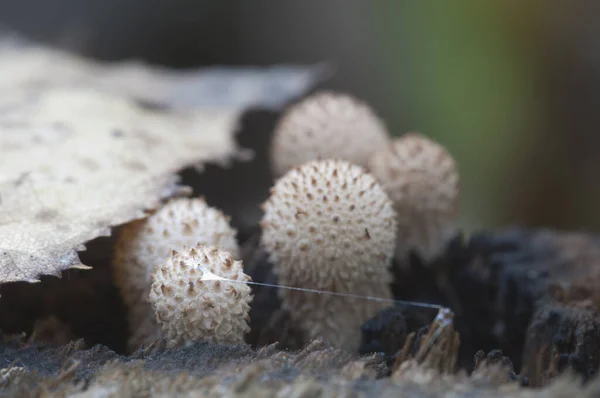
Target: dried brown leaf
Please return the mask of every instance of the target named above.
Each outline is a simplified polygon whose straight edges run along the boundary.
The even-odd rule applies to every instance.
[[[96,62],[65,52],[37,45],[21,39],[12,38],[0,41],[0,93],[8,89],[39,89],[57,87],[92,87],[100,91],[130,98],[147,103],[163,105],[177,109],[195,109],[199,107],[242,108],[253,106],[272,109],[280,107],[290,99],[296,97],[313,84],[318,77],[324,77],[328,70],[325,65],[311,66],[278,65],[266,68],[208,68],[177,71],[149,65],[133,60],[111,63]]]
[[[286,81],[279,76],[270,81],[270,70],[227,72],[229,76],[242,79],[228,81],[198,74],[187,74],[180,78],[174,72],[160,71],[136,64],[116,66],[102,65],[52,50],[0,42],[0,73],[2,77],[0,103],[0,283],[15,281],[37,281],[40,275],[58,273],[71,267],[82,267],[77,253],[87,241],[110,233],[110,227],[144,216],[144,210],[155,208],[162,200],[180,192],[175,173],[187,166],[211,162],[226,162],[238,153],[233,134],[241,112],[248,105],[278,106],[285,100],[302,93],[319,75],[311,68],[288,70],[284,75],[297,78]],[[172,109],[158,111],[139,106],[136,100],[157,101]],[[227,92],[212,102],[212,93]],[[270,92],[276,93],[274,99],[266,101]],[[199,91],[194,93],[194,83]]]

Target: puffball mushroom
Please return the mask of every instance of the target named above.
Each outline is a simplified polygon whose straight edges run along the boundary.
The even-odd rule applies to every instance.
[[[396,238],[396,215],[391,201],[376,179],[359,166],[340,160],[320,160],[310,162],[290,171],[277,181],[268,200],[263,204],[264,214],[262,221],[262,245],[268,253],[280,285],[390,298],[391,277],[388,268],[393,257]],[[285,308],[289,310],[293,321],[306,331],[310,338],[323,337],[335,346],[356,351],[360,341],[360,325],[387,305],[380,302],[283,289],[279,291]]]
[[[291,169],[312,160],[338,158],[362,166],[366,166],[369,158],[373,153],[386,147],[389,141],[388,132],[383,122],[366,103],[346,94],[323,91],[308,97],[287,109],[276,126],[270,149],[271,168],[275,176],[281,176]]]
[[[397,245],[396,249],[398,258],[405,258],[411,250],[415,250],[425,262],[431,261],[441,254],[447,243],[457,231],[457,221],[459,210],[460,188],[460,179],[456,163],[450,153],[441,145],[417,133],[408,133],[392,142],[389,147],[373,156],[370,161],[369,170],[377,178],[393,201],[398,218]]]
[[[163,263],[172,250],[179,250],[185,247],[192,247],[199,243],[216,246],[229,252],[234,256],[239,256],[239,248],[236,239],[236,232],[229,224],[228,218],[220,211],[210,206],[201,198],[178,198],[170,201],[147,218],[127,224],[119,231],[113,257],[116,283],[120,290],[128,310],[128,319],[131,335],[129,342],[129,350],[134,350],[142,344],[149,344],[156,340],[160,335],[151,306],[147,301],[151,283],[151,275],[157,265]]]
[[[157,321],[163,332],[169,347],[173,347],[196,341],[204,341],[227,344],[243,342],[244,334],[249,331],[249,306],[252,299],[250,287],[245,283],[239,283],[223,280],[202,280],[207,271],[221,278],[243,282],[252,280],[243,271],[242,261],[236,261],[230,253],[212,246],[198,245],[192,248],[185,248],[180,252],[173,251],[163,264],[159,265],[152,276],[152,284],[149,296],[149,300],[155,312]]]

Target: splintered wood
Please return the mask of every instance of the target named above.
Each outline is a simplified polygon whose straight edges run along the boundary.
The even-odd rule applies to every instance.
[[[453,323],[453,318],[454,314],[447,308],[442,308],[430,326],[426,334],[420,338],[419,342],[415,342],[415,332],[408,335],[406,341],[395,362],[393,368],[393,379],[401,380],[405,377],[407,372],[417,367],[430,370],[442,374],[454,374],[455,370],[460,342],[459,334],[454,330]],[[414,358],[410,355],[411,347],[416,344],[418,348]]]

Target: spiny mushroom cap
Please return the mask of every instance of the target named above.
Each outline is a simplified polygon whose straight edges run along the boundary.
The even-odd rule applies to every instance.
[[[282,117],[275,128],[270,151],[272,171],[278,178],[291,169],[312,160],[339,158],[361,166],[366,166],[369,158],[373,153],[384,148],[388,143],[388,133],[384,124],[367,104],[348,95],[324,91],[309,97],[291,107]]]
[[[179,253],[174,251],[162,265],[158,266],[152,277],[153,282],[149,296],[149,300],[155,312],[157,321],[163,331],[168,343],[171,347],[194,341],[208,341],[216,343],[242,343],[244,334],[248,332],[249,306],[252,299],[250,287],[245,283],[238,283],[219,280],[203,280],[203,275],[208,272],[227,279],[246,282],[251,280],[243,271],[242,261],[236,261],[230,253],[212,246],[197,245],[193,248],[186,248]]]
[[[370,161],[369,170],[380,182],[393,201],[398,217],[397,254],[404,257],[412,248],[425,259],[429,261],[439,255],[456,230],[456,223],[459,211],[460,185],[459,173],[454,159],[444,147],[420,134],[409,133],[393,141],[387,149],[374,155]]]
[[[199,243],[207,245],[213,245],[228,251],[237,257],[240,253],[236,238],[236,231],[230,227],[227,217],[220,211],[211,207],[201,198],[178,198],[170,201],[157,211],[145,219],[124,225],[118,235],[113,258],[115,281],[120,290],[126,305],[129,307],[128,319],[132,335],[129,348],[134,349],[143,343],[150,344],[156,328],[153,312],[147,301],[151,283],[151,275],[157,265],[163,263],[172,250],[179,250],[185,247],[192,247]],[[147,322],[149,316],[153,321]]]
[[[289,172],[277,181],[263,207],[265,213],[261,222],[262,230],[262,244],[269,254],[281,284],[339,291],[349,291],[366,280],[376,280],[384,283],[389,280],[388,267],[394,254],[396,218],[392,203],[379,183],[361,167],[340,160],[323,160],[310,162]]]
[[[344,161],[325,160],[310,162],[289,172],[276,182],[269,199],[263,206],[265,213],[261,224],[263,231],[262,244],[269,254],[280,284],[313,289],[360,294],[382,297],[390,297],[390,276],[388,267],[394,252],[396,224],[392,203],[375,179],[360,167]],[[306,331],[310,338],[323,337],[336,347],[355,351],[360,341],[360,325],[384,307],[380,303],[349,299],[292,290],[281,288],[279,292],[284,308],[289,310],[293,321]]]

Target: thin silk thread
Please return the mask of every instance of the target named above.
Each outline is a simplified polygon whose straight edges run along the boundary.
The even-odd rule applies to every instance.
[[[324,290],[306,288],[302,288],[282,285],[265,283],[250,281],[242,281],[225,278],[217,275],[207,270],[203,270],[202,281],[215,280],[224,281],[241,284],[245,284],[276,288],[280,288],[290,290],[300,291],[318,294],[323,294],[341,297],[361,299],[382,302],[386,302],[410,306],[441,310],[445,308],[445,307],[439,305],[426,303],[400,300],[391,299],[372,296],[366,296],[348,293],[333,292]]]

